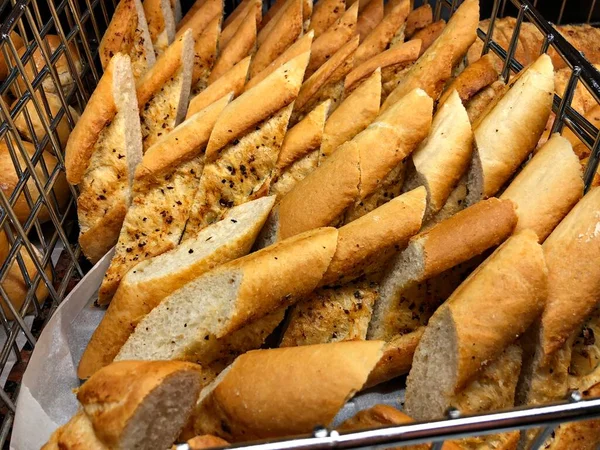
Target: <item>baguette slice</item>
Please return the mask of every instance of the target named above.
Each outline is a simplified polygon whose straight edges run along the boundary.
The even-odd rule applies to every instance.
[[[221,16],[216,16],[204,29],[202,33],[194,37],[195,42],[194,49],[194,56],[191,86],[191,94],[195,95],[201,92],[207,87],[208,83],[209,77],[214,67],[219,51],[219,44],[221,29]],[[216,98],[221,98],[224,94]]]
[[[248,56],[234,66],[217,80],[197,95],[191,99],[187,112],[186,119],[190,117],[225,95],[232,92],[234,99],[243,92],[246,82],[251,58],[252,57]]]
[[[143,6],[151,39],[156,56],[159,57],[173,41],[175,37],[175,20],[172,7],[169,0],[144,0]]]
[[[508,89],[508,85],[507,85],[501,81],[496,81],[477,94],[465,104],[470,121],[474,125],[478,123],[492,108],[499,99],[505,94]]]
[[[137,81],[143,74],[155,64],[156,58],[143,7],[140,0],[124,0],[119,2],[108,27],[103,37],[99,48],[100,58],[103,69],[106,69],[113,56],[118,53],[123,53],[130,57],[134,77]]]
[[[381,99],[381,70],[376,69],[374,73],[340,103],[339,107],[333,112],[326,122],[321,145],[319,157],[320,163],[343,143],[350,140],[359,133],[363,131],[378,115]]]
[[[268,182],[276,163],[292,109],[292,104],[298,94],[309,55],[304,54],[285,64],[260,83],[236,99],[222,113],[213,130],[206,152],[206,164],[186,229],[184,239],[217,220],[230,208],[268,193]]]
[[[311,30],[309,32],[300,37],[279,56],[264,69],[260,72],[252,77],[247,83],[244,90],[248,90],[265,79],[269,75],[286,63],[299,56],[310,51],[314,34]]]
[[[375,341],[354,341],[308,346],[253,351],[241,356],[218,378],[203,390],[193,416],[195,433],[207,433],[214,434],[232,442],[284,436],[310,432],[317,425],[329,425],[338,411],[349,398],[362,388],[370,372],[380,357],[383,343]],[[276,396],[272,393],[276,386]]]
[[[220,49],[220,53],[212,69],[207,81],[208,85],[213,84],[234,66],[245,58],[253,53],[255,49],[257,32],[256,23],[256,14],[258,14],[257,10],[250,9],[236,32],[225,46]]]
[[[441,222],[432,228],[413,237],[405,250],[392,261],[381,283],[380,296],[374,310],[373,320],[370,325],[369,339],[384,339],[395,334],[398,328],[396,321],[403,308],[404,298],[403,294],[410,286],[435,276],[482,253],[490,248],[498,245],[510,236],[517,222],[513,204],[507,200],[490,199],[463,211]]]
[[[110,365],[99,371],[78,389],[77,397],[83,408],[67,424],[57,430],[44,448],[49,450],[62,449],[69,450],[131,448],[150,450],[169,447],[177,437],[189,417],[202,386],[202,371],[200,367],[190,363],[166,361],[125,361]]]
[[[257,30],[261,23],[262,15],[262,0],[253,0],[247,3],[243,2],[239,4],[235,11],[240,10],[240,13],[230,22],[224,27],[221,37],[221,43],[222,47],[225,47],[237,32],[241,26],[246,16],[250,16],[252,15],[251,11],[254,11],[257,23],[256,24]],[[257,34],[257,44],[260,45],[260,42]]]
[[[542,55],[518,78],[510,89],[477,124],[474,128],[474,133],[476,146],[468,176],[468,185],[467,206],[480,200],[495,195],[534,148],[543,131],[552,107],[554,85],[552,64],[548,55]]]
[[[112,361],[137,325],[147,314],[181,286],[214,267],[247,254],[266,219],[274,203],[274,197],[266,197],[231,209],[222,221],[218,222],[202,231],[198,235],[172,250],[140,263],[124,277],[106,313],[87,346],[78,367],[78,378],[85,379]]]
[[[467,113],[457,92],[453,91],[447,102],[439,107],[434,117],[429,135],[412,155],[412,163],[403,190],[410,190],[422,184],[427,190],[427,208],[425,219],[429,219],[443,207],[455,186],[466,171],[471,158],[473,145],[473,134]]]
[[[450,77],[452,68],[457,65],[470,46],[475,41],[479,15],[479,0],[466,0],[460,5],[451,18],[441,34],[419,59],[416,64],[409,69],[400,83],[388,97],[382,107],[383,111],[388,108],[409,91],[417,87],[424,89],[431,97],[437,100],[445,83]]]
[[[67,179],[71,184],[78,184],[80,188],[77,210],[80,228],[79,241],[83,252],[89,260],[95,263],[117,242],[119,232],[131,199],[131,185],[135,169],[142,157],[142,146],[140,124],[137,108],[135,85],[129,57],[117,53],[107,67],[83,114],[71,134],[66,149],[65,160]]]
[[[348,75],[345,80],[344,90],[346,95],[350,93],[355,89],[378,68],[381,68],[382,74],[382,82],[386,83],[392,80],[393,76],[400,72],[413,62],[418,58],[421,44],[418,40],[413,40],[386,50],[376,55],[360,64],[355,64],[354,68]]]
[[[156,63],[139,81],[137,87],[137,94],[140,114],[143,148],[145,153],[161,136],[170,132],[182,121],[185,116],[191,85],[194,55],[194,42],[192,33],[189,29],[163,53]]]
[[[288,315],[288,322],[279,347],[287,347],[366,339],[366,333],[372,310],[377,294],[376,287],[368,281],[361,280],[339,287],[318,289],[292,307]]]
[[[326,100],[331,99],[333,103],[332,110],[338,105],[341,100],[343,93],[343,82],[344,78],[351,70],[353,63],[353,56],[358,44],[359,36],[354,36],[334,54],[304,82],[294,106],[294,110],[291,120],[291,124],[295,124],[302,119],[319,104]]]
[[[356,34],[357,28],[358,3],[348,8],[340,18],[330,27],[319,36],[315,38],[311,48],[311,58],[307,70],[307,77],[309,77],[321,67],[347,43],[351,41],[352,37]]]
[[[266,68],[277,58],[282,54],[301,36],[303,29],[303,0],[288,0],[282,15],[279,18],[269,33],[262,42],[260,42],[251,64],[250,73],[250,77],[252,78]]]
[[[188,29],[192,29],[196,36],[203,32],[207,26],[215,17],[223,15],[223,0],[196,0],[190,9],[182,19],[177,24],[177,30],[179,35]]]
[[[210,363],[212,341],[226,337],[251,322],[255,321],[280,308],[293,304],[312,291],[320,281],[332,258],[337,242],[337,229],[323,228],[306,233],[223,265],[192,280],[167,298],[143,319],[117,355],[117,360],[136,359],[152,360],[157,359],[174,359],[198,361],[205,365]]]
[[[417,40],[421,41],[420,55],[422,55],[437,39],[442,33],[446,26],[446,22],[442,19],[431,24],[420,30],[414,35],[412,40]]]
[[[412,368],[407,379],[406,400],[406,411],[416,418],[442,417],[450,399],[464,388],[485,368],[487,363],[494,360],[527,329],[542,311],[547,293],[547,270],[542,249],[537,242],[537,236],[532,230],[525,230],[511,237],[468,277],[431,319],[416,350]]]
[[[405,34],[406,38],[410,39],[416,32],[430,25],[433,21],[433,11],[430,4],[424,4],[410,12],[408,16],[406,21]]]
[[[123,276],[133,267],[145,259],[158,255],[173,248],[179,243],[191,206],[192,199],[198,184],[198,179],[203,167],[203,152],[214,124],[231,97],[226,96],[192,117],[161,139],[147,152],[136,171],[133,189],[133,199],[124,221],[112,261],[105,275],[99,291],[99,304],[108,304],[116,291]]]
[[[356,52],[355,59],[355,67],[356,67],[368,60],[384,51],[403,27],[410,10],[410,2],[407,0],[401,0],[389,11],[371,32],[362,40],[360,45]]]
[[[440,105],[444,104],[456,89],[460,98],[463,103],[467,102],[483,89],[488,86],[498,79],[499,73],[496,69],[492,61],[492,54],[487,54],[472,64],[466,67],[445,89],[439,101]]]
[[[384,14],[384,4],[383,0],[370,0],[363,10],[359,13],[357,21],[357,33],[359,34],[361,41],[365,39],[376,26],[383,20]]]
[[[344,13],[346,9],[346,2],[343,0],[319,0],[314,7],[310,22],[309,30],[313,30],[315,38],[318,37],[330,28]]]
[[[517,207],[518,221],[515,232],[528,228],[534,230],[538,235],[539,241],[543,242],[556,226],[580,199],[583,192],[583,185],[581,165],[570,144],[567,140],[556,133],[534,156],[503,193],[500,198],[513,201]]]

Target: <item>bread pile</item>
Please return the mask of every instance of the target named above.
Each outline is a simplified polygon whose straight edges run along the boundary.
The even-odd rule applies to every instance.
[[[194,448],[311,432],[316,425],[329,425],[346,400],[363,389],[407,374],[405,415],[380,406],[344,423],[343,429],[441,418],[451,405],[471,414],[561,399],[571,387],[592,395],[600,389],[595,345],[600,285],[600,189],[583,196],[582,167],[570,140],[557,134],[542,140],[551,112],[556,77],[551,56],[541,55],[504,85],[491,54],[462,69],[461,62],[475,41],[479,18],[478,0],[465,0],[448,22],[433,22],[429,5],[411,11],[408,0],[362,2],[281,0],[263,16],[261,0],[244,0],[224,22],[220,0],[199,0],[182,20],[170,2],[153,5],[122,0],[101,46],[106,71],[67,144],[67,177],[79,187],[80,244],[93,262],[115,245],[115,251],[99,292],[98,303],[109,306],[79,363],[78,375],[87,381],[77,393],[82,410],[52,436],[47,448],[144,448],[164,448],[189,439]],[[531,440],[532,434],[513,432],[454,441],[444,448],[510,449]],[[574,448],[574,441],[600,442],[596,422],[561,426],[546,445],[558,449]],[[142,26],[148,19],[149,39]]]

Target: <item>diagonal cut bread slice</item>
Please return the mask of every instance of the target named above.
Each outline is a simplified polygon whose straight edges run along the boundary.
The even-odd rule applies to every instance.
[[[381,354],[383,343],[378,341],[354,341],[326,344],[253,351],[241,356],[215,380],[203,390],[193,415],[194,431],[198,434],[214,434],[232,442],[284,436],[310,432],[317,425],[328,426],[344,403],[362,388],[368,376]],[[277,386],[277,395],[273,395],[273,386]],[[299,381],[290,383],[290,376]]]
[[[77,210],[80,229],[79,241],[83,252],[88,259],[95,263],[115,245],[128,207],[131,200],[131,186],[135,169],[142,157],[142,143],[134,80],[129,57],[119,53],[113,57],[73,131],[67,143],[65,159],[67,179],[70,183],[79,185],[80,191]]]
[[[511,237],[503,244],[456,289],[450,298],[432,316],[417,348],[407,382],[405,407],[407,412],[416,419],[442,417],[450,401],[473,380],[529,327],[542,311],[548,290],[548,273],[542,248],[537,242],[537,236],[532,230],[525,230]]]
[[[221,17],[223,14],[223,0],[196,0],[190,9],[182,19],[177,24],[176,28],[179,33],[191,28],[196,36],[203,32],[209,23],[216,17]]]
[[[111,264],[106,273],[99,291],[99,304],[108,304],[115,292],[123,276],[134,266],[144,260],[162,253],[175,247],[179,242],[190,210],[193,197],[198,185],[198,178],[202,171],[204,158],[203,151],[208,141],[210,133],[217,118],[230,100],[231,96],[226,96],[190,118],[172,132],[158,140],[156,144],[149,149],[136,171],[133,189],[133,200],[127,212]]]
[[[357,33],[359,34],[361,41],[365,39],[376,26],[383,20],[384,14],[384,4],[383,0],[370,0],[368,4],[359,13],[357,21]]]
[[[250,11],[254,11],[257,22],[256,24],[257,30],[261,23],[262,15],[262,0],[252,0],[248,2],[241,2],[234,11],[235,12],[239,10],[239,14],[235,17],[223,27],[223,31],[221,37],[221,46],[225,47],[237,32],[248,14],[250,14]],[[260,43],[260,42],[257,36],[257,42]]]
[[[281,308],[293,304],[314,290],[327,269],[337,245],[337,230],[333,228],[322,228],[308,232],[220,266],[190,281],[167,298],[143,319],[117,355],[116,360],[139,359],[145,360],[172,359],[196,361],[204,365],[211,364],[210,356],[214,354],[215,341],[228,337],[245,326]]]
[[[131,61],[133,76],[137,80],[149,69],[155,64],[156,58],[143,7],[140,0],[124,0],[119,2],[108,27],[103,37],[99,47],[100,58],[102,66],[105,71],[113,56],[118,53],[129,55]]]
[[[380,294],[369,330],[369,338],[380,339],[387,339],[397,333],[402,327],[398,326],[402,313],[407,307],[406,292],[411,286],[433,277],[484,252],[488,249],[498,245],[510,236],[517,222],[517,218],[513,204],[507,200],[500,200],[493,198],[466,209],[438,224],[429,230],[418,234],[411,239],[407,248],[390,263],[380,285]]]
[[[77,390],[77,398],[82,407],[72,419],[53,434],[48,444],[42,448],[47,450],[68,449],[79,449],[102,450],[121,448],[133,448],[147,450],[169,447],[180,433],[192,411],[204,382],[202,369],[194,364],[172,361],[125,361],[110,365],[99,371]]]
[[[426,186],[428,199],[425,220],[429,219],[441,209],[460,179],[467,170],[471,158],[473,147],[473,134],[467,113],[457,92],[453,91],[446,102],[439,107],[434,117],[429,135],[411,156],[407,177],[403,190],[409,190],[421,185]]]
[[[544,129],[552,107],[554,88],[553,67],[549,56],[543,54],[532,65],[525,69],[509,90],[474,127],[475,142],[476,146],[468,176],[468,194],[466,198],[467,206],[494,195],[499,191],[535,147]]]
[[[137,85],[137,93],[142,133],[143,150],[147,151],[160,137],[169,133],[182,121],[185,116],[191,85],[194,55],[194,41],[191,30],[187,30],[184,34],[171,45],[161,56],[156,63],[139,81]]]
[[[445,88],[443,93],[439,100],[440,106],[446,101],[455,89],[464,105],[479,92],[499,79],[499,73],[492,62],[492,54],[487,54],[472,64],[468,66]]]
[[[267,197],[232,208],[223,219],[201,231],[198,235],[172,250],[142,262],[129,271],[122,281],[107,311],[88,344],[79,364],[78,375],[80,379],[86,379],[102,367],[112,362],[120,349],[140,321],[165,298],[189,281],[219,265],[248,254],[274,203],[274,197]]]
[[[282,66],[253,88],[245,92],[236,99],[223,111],[212,132],[206,153],[206,163],[185,233],[184,239],[217,220],[230,208],[268,193],[268,181],[275,166],[280,149],[288,124],[294,101],[298,94],[309,55],[305,53]]]
[[[433,11],[431,5],[425,4],[411,11],[408,16],[406,21],[405,34],[406,38],[410,39],[416,32],[424,28],[429,25],[433,22]]]
[[[381,70],[376,69],[371,76],[366,79],[359,87],[346,96],[326,122],[319,157],[319,164],[343,143],[350,140],[359,133],[363,131],[378,115],[381,101]]]
[[[171,6],[170,0],[144,0],[143,6],[155,54],[158,58],[173,41],[175,37],[175,29],[176,25],[173,10]]]
[[[309,30],[313,30],[315,38],[318,37],[330,28],[344,13],[346,9],[346,2],[343,0],[319,0],[314,7],[310,22]]]

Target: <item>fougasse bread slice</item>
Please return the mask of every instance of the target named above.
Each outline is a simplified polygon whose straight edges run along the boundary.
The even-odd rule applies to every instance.
[[[342,101],[338,107],[327,120],[324,131],[320,150],[319,159],[320,163],[342,144],[351,139],[366,128],[377,116],[379,112],[381,100],[381,71],[377,68],[374,73],[361,84],[358,88],[354,90],[346,97]]]
[[[190,9],[182,19],[178,22],[176,27],[177,31],[186,30],[190,28],[194,31],[195,34],[200,34],[205,28],[215,17],[223,15],[223,0],[196,0]]]
[[[248,74],[251,56],[245,58],[230,69],[217,80],[211,84],[191,99],[187,112],[186,119],[193,115],[220,98],[229,93],[233,93],[234,99],[244,91]]]
[[[265,37],[263,41],[259,42],[257,51],[253,58],[250,69],[250,77],[252,78],[263,70],[286,50],[301,36],[303,29],[303,0],[288,0],[284,7],[283,14],[279,17],[270,31]]]
[[[329,425],[346,401],[362,388],[370,372],[380,356],[383,343],[376,341],[354,341],[326,344],[253,351],[241,356],[219,377],[203,390],[193,415],[194,431],[198,434],[213,434],[233,442],[285,436],[310,432],[319,424]],[[294,380],[290,380],[290,374],[295,374]]]
[[[99,291],[99,304],[108,304],[116,291],[122,278],[134,266],[146,259],[160,254],[173,248],[179,243],[192,203],[204,162],[204,151],[217,118],[231,99],[229,94],[193,116],[167,135],[158,140],[154,146],[150,148],[136,170],[133,188],[133,198],[124,221],[115,250],[115,254],[105,275]]]
[[[343,93],[344,78],[351,70],[353,63],[353,56],[358,44],[359,36],[355,36],[343,46],[313,74],[304,82],[294,104],[294,109],[289,124],[294,125],[304,118],[304,116],[314,109],[317,105],[328,99],[332,99],[332,105],[331,109],[334,110],[342,99]]]
[[[103,69],[107,67],[112,57],[119,52],[130,56],[134,79],[138,79],[150,68],[154,65],[156,58],[143,7],[140,0],[124,0],[119,2],[108,27],[103,37],[99,47],[100,58]]]
[[[410,67],[396,88],[388,96],[382,107],[385,110],[405,95],[409,91],[417,87],[424,89],[435,101],[439,97],[447,80],[450,78],[453,67],[457,65],[470,46],[475,40],[479,17],[479,0],[465,0],[452,16],[440,35],[430,47],[422,54],[414,65]]]
[[[187,282],[219,265],[245,255],[249,252],[274,203],[274,197],[265,197],[260,199],[232,208],[222,220],[208,227],[192,238],[172,250],[138,264],[124,277],[107,311],[98,327],[94,332],[79,363],[78,373],[79,379],[86,379],[102,367],[110,364],[139,322],[167,297]]]
[[[544,129],[552,107],[554,87],[553,68],[550,58],[544,54],[539,57],[534,64],[528,67],[514,83],[505,95],[492,105],[492,109],[474,126],[475,147],[468,175],[468,193],[466,198],[467,206],[494,195],[498,192],[529,154],[533,151]]]
[[[184,239],[217,220],[230,208],[266,194],[268,190],[268,181],[275,166],[287,127],[293,104],[299,92],[309,55],[305,53],[282,66],[253,88],[245,92],[232,102],[223,112],[216,123],[208,144],[206,154],[206,162],[198,190],[186,229]]]
[[[145,15],[154,50],[157,57],[159,57],[173,41],[175,37],[175,20],[172,7],[169,0],[144,0],[143,5]]]
[[[384,51],[403,27],[410,10],[410,2],[407,0],[402,0],[396,4],[390,12],[386,14],[376,27],[362,40],[360,45],[356,52],[355,59],[355,67]]]
[[[405,299],[407,289],[416,284],[433,277],[498,245],[510,236],[517,222],[517,218],[513,204],[507,200],[499,200],[494,198],[468,208],[441,222],[432,228],[413,237],[405,250],[392,260],[380,284],[380,294],[369,329],[369,338],[378,339],[388,339],[403,327],[399,326],[404,312],[407,307]]]
[[[257,10],[250,9],[236,32],[225,46],[220,49],[220,53],[212,69],[207,81],[208,85],[214,83],[235,65],[245,58],[253,53],[255,49],[257,32],[256,25],[256,18]]]
[[[518,221],[515,231],[530,228],[538,234],[539,239],[542,243],[552,231],[582,197],[583,191],[582,169],[569,141],[556,133],[539,149],[521,172],[513,180],[499,198],[513,201],[517,206]]]
[[[314,36],[318,37],[330,28],[344,13],[346,9],[346,2],[343,0],[319,0],[315,4],[311,18],[309,29],[314,31]]]
[[[487,363],[497,359],[541,314],[548,291],[548,270],[544,257],[544,252],[534,231],[525,230],[508,239],[454,291],[452,295],[435,313],[431,318],[417,348],[407,382],[405,406],[407,413],[419,420],[441,417],[453,399],[487,368],[492,366]]]
[[[131,187],[136,166],[142,160],[142,146],[140,125],[133,74],[129,57],[119,53],[112,58],[88,103],[84,112],[70,135],[66,148],[65,160],[67,180],[72,184],[79,185],[80,191],[77,210],[80,230],[79,241],[84,255],[94,264],[111,249],[117,241],[120,229],[131,199]]]
[[[274,242],[313,228],[329,225],[337,221],[347,208],[366,197],[376,189],[379,181],[413,151],[429,130],[433,105],[432,101],[423,91],[415,90],[407,96],[388,113],[381,114],[363,131],[341,146],[317,169],[294,187],[281,201],[272,214],[261,238],[261,243]]]
[[[140,322],[117,356],[116,360],[167,360],[171,359],[196,361],[205,366],[210,365],[218,354],[218,347],[233,333],[281,308],[295,303],[314,290],[327,269],[337,245],[337,230],[333,228],[323,228],[305,233],[225,264],[193,279],[165,299]],[[247,346],[242,340],[238,345]]]
[[[196,29],[192,29],[192,35],[194,39],[194,55],[191,86],[191,95],[195,95],[204,90],[207,86],[209,77],[217,59],[221,27],[221,16],[214,16],[212,21],[208,23],[201,33],[197,33]],[[177,37],[182,36],[189,28],[179,30]]]
[[[319,105],[300,122],[287,131],[279,155],[270,185],[270,193],[280,199],[286,194],[300,181],[318,167],[319,151],[322,141],[325,124],[332,101],[328,100]]]
[[[140,79],[137,85],[137,93],[141,125],[143,149],[145,153],[161,136],[167,134],[179,124],[185,116],[191,87],[194,53],[194,42],[191,30],[187,30],[184,34],[171,45],[158,60],[156,64]]]
[[[429,135],[411,156],[408,172],[403,190],[410,190],[422,185],[426,187],[428,200],[427,209],[424,219],[428,220],[441,209],[460,179],[466,172],[471,159],[473,147],[473,134],[467,113],[457,92],[453,91],[447,102],[439,107],[434,117]]]
[[[312,31],[310,31],[299,38],[278,57],[259,73],[255,75],[246,83],[245,90],[247,90],[253,87],[273,72],[289,61],[300,55],[310,51],[314,34]]]
[[[311,57],[307,71],[307,77],[309,77],[319,69],[341,49],[346,44],[355,36],[356,32],[358,9],[358,3],[348,8],[340,18],[330,27],[319,36],[315,38],[311,48]]]

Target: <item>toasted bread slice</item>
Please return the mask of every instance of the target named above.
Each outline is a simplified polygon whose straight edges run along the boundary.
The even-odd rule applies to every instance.
[[[433,21],[433,11],[431,5],[425,4],[410,12],[408,16],[406,21],[405,34],[406,38],[410,39],[416,32],[430,25]]]
[[[445,20],[441,19],[440,20],[429,25],[415,33],[412,40],[417,40],[421,41],[421,45],[420,54],[421,55],[433,44],[442,33],[446,26]]]
[[[140,263],[126,275],[119,287],[111,304],[87,346],[78,367],[78,378],[85,379],[112,361],[137,325],[149,312],[180,287],[203,273],[219,265],[247,254],[252,246],[274,203],[274,197],[266,197],[234,208],[220,221],[202,231],[197,235],[172,250]]]
[[[311,17],[309,29],[314,31],[315,38],[318,37],[330,28],[344,13],[346,9],[346,4],[344,0],[320,0],[315,4],[313,13]]]
[[[138,0],[124,0],[118,4],[108,28],[105,33],[100,44],[99,51],[102,66],[105,70],[114,54],[121,53],[128,55],[131,60],[132,70],[135,80],[139,79],[144,73],[154,65],[156,59],[142,3]]]
[[[293,102],[298,94],[309,55],[304,54],[285,64],[253,88],[247,91],[231,103],[225,110],[215,125],[206,153],[207,158],[200,184],[186,229],[185,238],[219,219],[227,209],[266,194],[268,190],[268,181],[275,166],[288,124]]]
[[[283,307],[291,305],[310,293],[320,281],[330,262],[337,244],[337,229],[323,228],[300,235],[218,267],[192,280],[165,299],[144,318],[117,355],[117,360],[136,359],[152,360],[157,359],[173,359],[197,361],[205,366],[213,362],[220,339],[225,339],[235,331]],[[277,278],[272,277],[275,270],[278,274]]]
[[[440,106],[446,101],[455,89],[464,105],[478,93],[498,79],[499,73],[494,66],[491,60],[491,55],[489,54],[481,58],[476,62],[466,67],[445,89],[439,100]]]
[[[144,0],[143,5],[149,31],[156,56],[159,57],[173,41],[175,37],[175,20],[173,10],[171,7],[170,0]]]
[[[185,116],[191,85],[193,67],[194,53],[192,32],[188,30],[166,50],[156,63],[139,81],[137,87],[137,93],[142,133],[143,148],[145,152],[162,136],[167,134],[179,124]]]
[[[223,0],[196,0],[190,9],[182,19],[177,24],[176,28],[179,35],[188,29],[192,29],[195,36],[196,36],[203,32],[206,27],[215,17],[223,15]]]
[[[217,58],[221,28],[221,16],[216,16],[204,29],[202,33],[194,37],[195,41],[194,48],[194,56],[191,87],[191,94],[196,95],[204,90],[208,84],[208,80]]]
[[[123,220],[131,199],[131,186],[135,169],[142,157],[142,146],[140,124],[136,101],[135,84],[129,57],[117,53],[107,67],[83,114],[72,133],[67,144],[65,161],[68,181],[81,187],[77,207],[80,230],[79,240],[83,252],[89,260],[95,263],[116,243]]]
[[[198,179],[202,171],[204,157],[203,152],[214,124],[231,97],[226,96],[192,117],[161,139],[147,152],[136,171],[133,189],[133,199],[120,233],[114,256],[102,282],[99,293],[99,304],[108,304],[116,291],[123,276],[134,266],[144,260],[162,253],[173,248],[179,243],[191,206],[193,196],[198,186]]]
[[[361,41],[365,39],[376,26],[383,20],[384,14],[384,2],[381,0],[370,0],[363,10],[359,13],[357,21],[357,31],[360,37]]]

